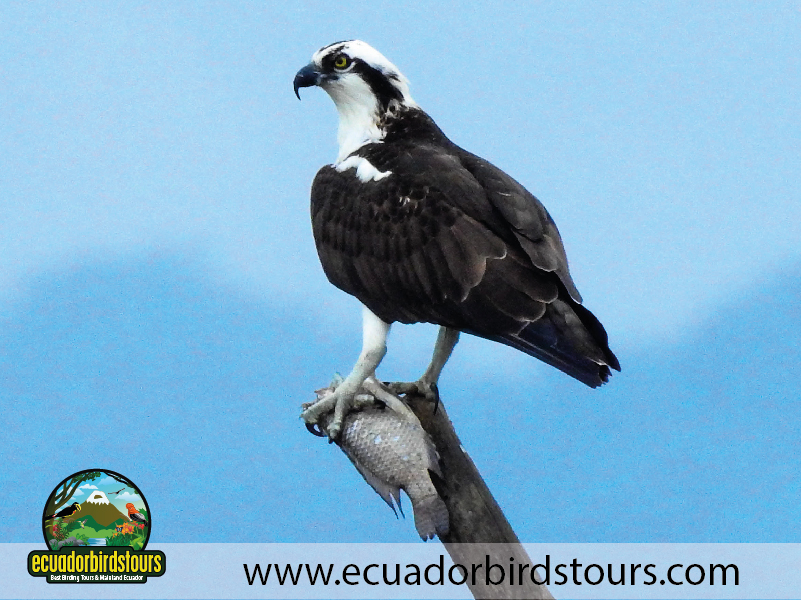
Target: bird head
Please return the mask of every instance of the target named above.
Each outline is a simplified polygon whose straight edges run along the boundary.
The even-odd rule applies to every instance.
[[[298,71],[294,79],[294,90],[299,99],[299,88],[318,86],[327,92],[334,102],[339,113],[340,123],[339,127],[340,161],[363,144],[382,140],[385,133],[380,125],[388,116],[402,108],[417,108],[410,94],[408,81],[400,72],[397,67],[371,46],[359,39],[334,43],[320,49],[313,55],[310,63]]]

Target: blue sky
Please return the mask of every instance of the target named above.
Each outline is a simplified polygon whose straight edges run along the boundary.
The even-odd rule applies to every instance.
[[[316,170],[336,157],[336,112],[320,89],[293,97],[292,77],[318,47],[340,39],[360,38],[376,46],[410,78],[414,96],[453,140],[514,175],[544,202],[560,228],[584,303],[604,322],[624,370],[601,390],[589,390],[527,356],[483,340],[463,339],[443,378],[443,397],[466,446],[524,541],[798,541],[799,397],[798,369],[801,286],[801,9],[794,3],[476,3],[386,3],[269,5],[261,3],[0,4],[0,403],[7,425],[2,441],[4,490],[25,481],[27,494],[6,501],[5,541],[38,541],[41,504],[57,482],[75,471],[99,466],[131,478],[149,499],[156,541],[206,541],[207,530],[190,516],[199,502],[222,518],[218,541],[413,541],[413,524],[395,519],[339,452],[308,434],[297,419],[300,406],[337,371],[348,372],[360,348],[359,304],[328,284],[317,262],[308,219],[308,190]],[[425,366],[436,331],[431,326],[395,327],[380,377],[415,379]]]

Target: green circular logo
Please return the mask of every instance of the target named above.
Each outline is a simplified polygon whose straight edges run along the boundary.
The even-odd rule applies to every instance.
[[[151,529],[150,511],[144,496],[136,485],[128,478],[116,472],[103,469],[88,469],[69,476],[59,483],[49,496],[43,512],[42,529],[45,541],[50,550],[57,551],[67,546],[85,547],[98,546],[124,546],[140,552],[146,548]]]

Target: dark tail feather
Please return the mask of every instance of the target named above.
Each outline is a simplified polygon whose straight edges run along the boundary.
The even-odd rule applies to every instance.
[[[572,308],[584,325],[595,339],[601,349],[604,353],[607,365],[618,372],[621,370],[620,364],[617,358],[608,346],[608,336],[603,326],[593,313],[580,304],[572,304]]]
[[[438,495],[434,494],[426,497],[413,504],[415,524],[418,533],[423,540],[433,539],[435,535],[441,536],[447,534],[449,530],[449,516],[447,508],[443,500]]]
[[[620,364],[613,352],[608,347],[608,337],[602,325],[592,313],[581,305],[572,302],[561,306],[569,307],[582,324],[570,325],[565,322],[558,327],[547,310],[542,318],[527,325],[517,334],[496,335],[492,336],[477,334],[481,336],[510,346],[537,358],[591,387],[595,388],[607,382],[611,373],[610,368],[620,371]],[[591,349],[595,357],[590,359],[587,351],[582,352],[577,344],[571,343],[570,338],[586,340],[587,334],[592,338]],[[577,331],[575,337],[569,328],[583,325],[583,331]]]

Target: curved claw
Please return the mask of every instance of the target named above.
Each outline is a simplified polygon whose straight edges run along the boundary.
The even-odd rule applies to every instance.
[[[318,424],[318,420],[325,414],[333,412],[333,416],[324,423],[324,428],[317,425],[317,429],[323,432],[323,436],[327,435],[330,441],[334,441],[339,435],[345,415],[354,407],[354,392],[341,385],[334,390],[325,392],[323,396],[319,397],[321,391],[318,391],[318,400],[305,407],[301,416],[310,431],[317,435],[309,426]]]
[[[434,399],[434,406],[433,413],[436,414],[440,403],[440,396],[437,383],[435,382],[430,384],[430,392],[433,393]],[[425,395],[428,396],[428,394]]]
[[[305,427],[309,432],[318,437],[326,437],[325,433],[322,430],[317,423],[305,423]]]

